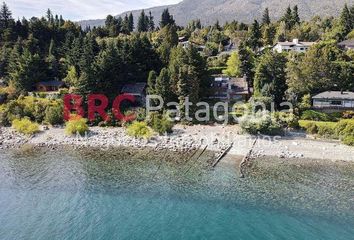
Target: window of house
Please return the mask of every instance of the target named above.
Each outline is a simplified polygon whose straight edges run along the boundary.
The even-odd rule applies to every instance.
[[[336,101],[331,101],[330,104],[333,105],[338,105],[336,106],[341,105],[342,105],[342,101],[338,101],[334,100]]]

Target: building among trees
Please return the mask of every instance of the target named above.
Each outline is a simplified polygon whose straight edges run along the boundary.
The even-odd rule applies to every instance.
[[[298,40],[300,39],[293,39],[293,41],[291,42],[278,42],[273,48],[273,50],[278,52],[278,53],[294,51],[297,52],[306,52],[311,46],[315,44],[315,42],[302,42]]]
[[[53,80],[55,81],[40,82],[36,84],[36,90],[39,92],[52,92],[57,91],[65,85],[65,83],[61,81],[57,81]]]
[[[339,109],[337,110],[346,109],[353,109],[354,107],[354,92],[329,91],[328,91],[321,93],[313,97],[313,107],[319,109],[335,109],[333,110]]]
[[[241,78],[234,78],[223,76],[215,76],[214,81],[212,84],[212,88],[214,93],[211,97],[212,99],[216,99],[224,101],[232,102],[233,101],[245,101],[249,99],[251,97],[252,89],[249,89],[249,87],[247,81],[245,77]]]

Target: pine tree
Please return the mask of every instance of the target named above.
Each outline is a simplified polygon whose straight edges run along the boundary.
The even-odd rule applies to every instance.
[[[292,14],[293,18],[292,16],[292,21],[294,25],[299,24],[300,24],[300,19],[298,11],[298,7],[296,4],[293,9]]]
[[[14,48],[11,59],[9,65],[9,77],[12,84],[18,92],[26,91],[24,92],[32,91],[36,83],[42,81],[46,79],[46,75],[45,74],[46,70],[45,63],[43,62],[38,54],[32,54],[28,49],[24,49],[22,54],[18,52],[18,49]]]
[[[70,66],[67,72],[67,74],[65,78],[64,77],[64,81],[68,86],[73,87],[78,86],[79,75],[75,67],[76,66]]]
[[[50,11],[49,7],[46,13],[47,20],[50,24],[53,17],[51,10]]]
[[[286,30],[290,30],[292,29],[294,25],[293,16],[292,10],[290,6],[288,6],[288,7],[285,14],[282,18],[281,21],[285,22]]]
[[[269,10],[267,7],[264,11],[262,19],[262,24],[265,25],[269,25],[271,22],[269,14]]]
[[[261,57],[257,66],[255,74],[255,83],[254,81],[255,96],[262,97],[260,96],[267,97],[271,97],[274,101],[277,106],[281,103],[285,95],[285,92],[287,88],[286,81],[286,74],[285,70],[287,59],[286,61],[286,57],[280,54],[271,52],[267,52],[266,54]]]
[[[149,95],[154,95],[156,94],[155,83],[156,85],[157,73],[153,70],[149,72],[148,81],[147,79],[147,84],[148,86],[147,91]]]
[[[162,60],[165,64],[168,64],[170,57],[171,49],[178,45],[178,38],[177,29],[175,25],[166,25],[159,33],[159,38],[161,42],[161,43],[157,51],[158,51]]]
[[[191,86],[189,85],[190,79],[190,70],[188,66],[189,65],[183,65],[178,69],[177,76],[178,81],[177,82],[177,92],[179,104],[180,116],[179,116],[181,120],[185,120],[186,104],[185,106],[186,101],[190,96],[190,92]]]
[[[275,37],[276,31],[275,27],[271,25],[267,25],[269,26],[264,27],[263,34],[262,39],[263,37],[263,45],[266,46],[273,45]]]
[[[4,45],[1,50],[0,55],[0,79],[5,78],[7,75],[8,68],[9,62],[9,57],[11,54],[10,49],[5,45]]]
[[[189,98],[189,101],[195,104],[200,100],[201,96],[206,93],[205,88],[204,90],[205,85],[210,85],[208,81],[209,78],[207,70],[206,63],[205,59],[200,55],[195,47],[191,46],[186,49],[180,46],[172,50],[169,66],[170,78],[170,83],[172,92],[176,95],[183,110],[183,105],[187,97]],[[194,109],[192,107],[191,112],[193,113]]]
[[[71,37],[75,37],[67,33],[67,35],[66,40],[64,45],[66,50],[66,59],[68,63],[68,65],[75,66],[78,71],[79,67],[79,63],[81,58],[82,53],[83,41],[82,37],[80,37],[72,39]]]
[[[202,29],[202,27],[200,19],[197,19],[195,25],[196,29]]]
[[[342,35],[345,36],[354,28],[353,23],[352,15],[347,5],[346,3],[343,9],[340,17],[340,21],[342,29]]]
[[[145,13],[143,9],[139,17],[137,27],[137,31],[140,32],[147,32],[149,29],[149,17],[145,15]]]
[[[260,26],[257,20],[255,20],[251,27],[249,36],[248,41],[247,40],[249,46],[255,51],[257,51],[262,45],[262,35]]]
[[[155,29],[154,17],[152,15],[151,11],[149,11],[149,15],[148,19],[149,17],[149,22],[148,27],[149,25],[149,31],[154,31]]]
[[[59,20],[59,27],[63,26],[65,22],[62,16],[63,15],[60,15]]]
[[[94,64],[94,74],[96,79],[95,86],[97,92],[104,94],[111,99],[115,98],[119,87],[123,82],[123,77],[121,71],[123,66],[122,62],[121,57],[116,49],[113,44],[109,43],[105,49],[99,52],[99,53]]]
[[[108,28],[112,26],[113,24],[114,26],[114,17],[112,15],[108,15],[106,18],[105,23],[106,28]]]
[[[221,31],[221,27],[219,23],[219,20],[217,20],[213,27],[213,29],[215,29],[219,31]]]
[[[105,26],[108,31],[110,37],[114,37],[118,36],[121,31],[122,25],[122,20],[120,16],[118,19],[117,19],[112,16],[113,15],[108,15],[106,18],[105,22]]]
[[[0,9],[0,30],[3,29],[9,28],[10,26],[10,21],[14,19],[12,19],[12,14],[5,2],[4,1]]]
[[[170,75],[168,69],[164,68],[161,71],[159,76],[157,77],[155,85],[155,94],[159,96],[161,96],[165,103],[169,102],[169,99],[171,99],[170,82]]]
[[[56,54],[55,43],[53,39],[52,39],[50,43],[48,54],[47,58],[45,59],[47,64],[48,64],[48,75],[47,73],[48,78],[53,79],[58,78],[59,76],[59,64],[55,56]]]
[[[132,13],[130,13],[128,18],[128,22],[129,32],[133,32],[134,30],[134,18]]]
[[[92,65],[97,54],[99,49],[98,45],[96,41],[92,35],[88,35],[84,38],[83,43],[82,52],[81,57],[79,62],[80,70],[83,72],[90,72],[92,69]]]
[[[125,15],[122,25],[122,32],[125,34],[130,34],[131,31],[130,28],[129,18],[128,15]]]
[[[254,65],[254,55],[252,51],[248,48],[244,42],[241,42],[240,47],[239,45],[239,50],[238,55],[239,53],[240,67],[240,72],[242,76],[246,76],[247,82],[248,82],[248,86],[251,87],[253,86],[253,79],[254,75],[253,71]]]
[[[55,18],[54,22],[55,24],[55,25],[57,28],[60,27],[59,24],[59,17],[56,13]]]
[[[168,7],[167,9],[164,9],[164,10],[161,17],[160,26],[161,29],[168,25],[173,25],[175,24],[175,20],[174,20],[172,15],[170,15]]]

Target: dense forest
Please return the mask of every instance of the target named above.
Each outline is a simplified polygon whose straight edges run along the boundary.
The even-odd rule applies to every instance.
[[[338,47],[340,41],[354,38],[354,7],[345,5],[339,18],[322,18],[314,16],[311,21],[302,21],[297,6],[289,6],[280,21],[271,22],[271,9],[265,9],[262,21],[248,25],[232,19],[222,26],[217,22],[212,26],[202,26],[199,20],[192,20],[187,27],[176,26],[173,16],[165,9],[157,26],[151,14],[142,11],[138,19],[134,19],[132,14],[120,17],[107,16],[104,27],[98,27],[83,29],[72,21],[64,19],[48,10],[45,17],[17,20],[12,17],[11,11],[4,2],[0,10],[0,77],[5,85],[1,91],[6,93],[9,99],[13,99],[20,95],[25,95],[34,89],[35,82],[58,80],[65,82],[71,92],[83,94],[92,93],[103,93],[112,97],[118,94],[121,86],[127,83],[148,82],[148,93],[161,95],[165,100],[174,100],[182,103],[187,96],[194,103],[210,94],[210,74],[223,72],[231,76],[246,76],[249,83],[254,88],[255,96],[270,97],[278,103],[285,98],[299,99],[306,94],[313,94],[325,90],[354,90],[354,54],[352,50],[347,51]],[[276,53],[269,47],[280,41],[291,41],[295,38],[305,41],[316,42],[307,53]],[[232,53],[231,57],[220,54],[230,44],[236,45],[238,50]],[[189,40],[192,44],[185,49],[178,44],[181,37]],[[197,45],[206,46],[202,51],[198,50]]]

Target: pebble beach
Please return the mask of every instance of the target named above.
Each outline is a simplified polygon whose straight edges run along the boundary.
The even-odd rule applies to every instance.
[[[354,148],[342,144],[338,141],[334,141],[314,139],[301,133],[289,133],[284,136],[252,136],[241,134],[240,129],[236,126],[224,126],[220,125],[212,126],[204,126],[200,125],[190,126],[177,125],[172,134],[164,136],[155,136],[149,140],[133,138],[127,135],[124,128],[108,128],[94,127],[90,128],[90,132],[83,136],[69,136],[65,134],[65,130],[61,127],[45,128],[39,133],[33,136],[27,136],[19,134],[11,128],[0,127],[0,149],[18,148],[25,145],[32,145],[38,147],[49,147],[53,149],[59,146],[65,145],[75,149],[91,147],[107,150],[111,148],[126,147],[130,147],[139,149],[146,148],[151,148],[156,151],[167,149],[176,152],[184,152],[193,151],[200,148],[209,150],[210,151],[221,152],[232,145],[228,155],[245,156],[250,150],[257,137],[257,141],[253,149],[252,158],[258,158],[268,156],[272,156],[287,159],[322,159],[336,161],[354,161]]]

